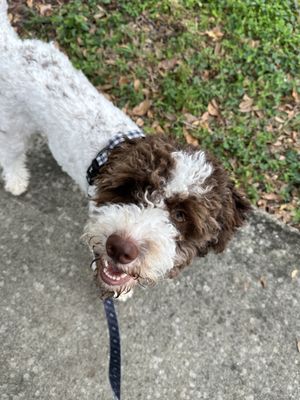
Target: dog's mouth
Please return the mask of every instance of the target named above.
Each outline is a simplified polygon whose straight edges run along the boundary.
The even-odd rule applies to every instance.
[[[104,283],[109,286],[117,287],[128,285],[134,283],[135,279],[134,277],[126,273],[117,266],[113,261],[102,256],[100,258],[99,255],[96,259],[97,273],[97,278]]]

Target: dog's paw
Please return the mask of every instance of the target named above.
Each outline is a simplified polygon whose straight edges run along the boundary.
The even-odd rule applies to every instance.
[[[6,177],[5,180],[6,181],[5,186],[4,185],[5,190],[9,192],[15,196],[19,196],[20,195],[26,191],[29,183],[29,177],[27,173],[22,176],[17,175]]]

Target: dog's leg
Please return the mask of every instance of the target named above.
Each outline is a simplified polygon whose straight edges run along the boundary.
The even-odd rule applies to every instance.
[[[3,176],[5,184],[5,190],[6,190],[16,196],[21,194],[26,191],[29,181],[30,174],[25,165],[26,159],[26,136],[17,134],[6,131],[0,127],[0,164],[3,169]]]

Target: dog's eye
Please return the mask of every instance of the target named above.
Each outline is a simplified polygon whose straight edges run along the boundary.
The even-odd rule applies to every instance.
[[[185,221],[186,220],[186,216],[184,212],[181,210],[176,210],[173,212],[173,216],[176,221],[180,223]]]

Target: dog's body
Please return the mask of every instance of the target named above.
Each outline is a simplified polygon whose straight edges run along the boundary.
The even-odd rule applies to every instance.
[[[125,138],[132,132],[140,132],[139,128],[122,111],[115,107],[95,89],[80,71],[75,70],[67,58],[51,44],[47,44],[37,40],[20,40],[8,22],[6,14],[6,1],[0,0],[0,160],[6,189],[16,196],[23,193],[28,186],[29,174],[25,166],[26,141],[32,133],[39,132],[45,135],[53,155],[62,168],[77,182],[83,191],[87,191],[86,171],[97,154],[117,134],[125,135],[124,143],[108,151],[108,160],[97,172],[93,185],[94,197],[90,203],[89,220],[85,229],[85,236],[96,258],[97,276],[105,295],[129,291],[137,282],[154,281],[162,277],[175,275],[184,266],[190,263],[194,256],[204,256],[209,250],[222,251],[234,232],[242,224],[250,205],[234,187],[219,163],[203,151],[192,149],[185,149],[163,137],[150,137],[135,139]]]
[[[54,157],[62,167],[80,186],[85,192],[87,188],[86,172],[92,160],[100,149],[106,146],[107,142],[117,133],[138,129],[136,125],[122,112],[97,91],[80,71],[75,70],[66,56],[55,48],[54,44],[49,44],[36,40],[29,40],[21,41],[8,23],[2,8],[0,38],[0,69],[1,83],[0,108],[1,116],[0,157],[8,190],[17,195],[22,193],[26,188],[29,177],[23,166],[27,139],[32,133],[39,132],[47,136],[50,149]]]

